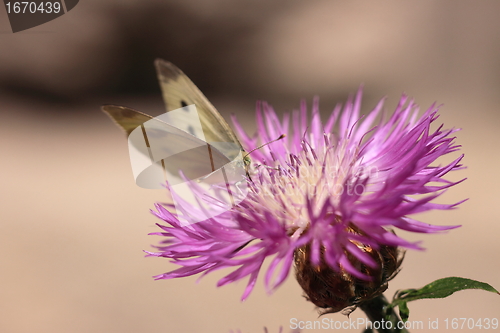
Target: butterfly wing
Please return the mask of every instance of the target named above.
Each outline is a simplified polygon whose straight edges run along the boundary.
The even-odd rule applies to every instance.
[[[194,136],[167,123],[143,113],[123,106],[106,105],[101,109],[128,134],[131,153],[131,160],[138,185],[142,182],[150,185],[142,187],[157,186],[164,182],[165,177],[171,186],[183,182],[180,176],[180,171],[187,178],[193,180],[208,175],[228,163],[229,159],[214,147]],[[164,169],[165,173],[147,169],[155,164]],[[137,127],[138,131],[134,131]]]
[[[125,131],[128,137],[133,130],[148,121],[154,118],[153,117],[144,113],[125,107],[112,105],[104,105],[101,110],[108,115],[117,125]]]
[[[167,111],[171,111],[188,105],[195,104],[206,141],[215,147],[232,160],[235,157],[243,150],[241,144],[233,131],[224,119],[192,81],[177,67],[171,63],[160,59],[155,60],[156,69]],[[186,122],[185,128],[179,127],[179,128],[189,133],[189,122]]]

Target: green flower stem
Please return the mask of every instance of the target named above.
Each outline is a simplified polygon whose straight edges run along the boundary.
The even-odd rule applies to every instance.
[[[375,298],[371,300],[365,302],[358,307],[364,311],[368,318],[375,325],[376,321],[380,327],[376,330],[380,333],[409,333],[409,331],[404,328],[402,329],[398,329],[397,323],[402,321],[399,317],[394,311],[394,309],[388,307],[389,303],[383,295],[380,295]],[[374,332],[374,330],[367,330],[364,332]],[[386,323],[389,321],[393,324],[391,325]]]

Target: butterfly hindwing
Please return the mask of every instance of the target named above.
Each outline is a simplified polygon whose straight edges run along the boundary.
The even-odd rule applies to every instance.
[[[147,141],[153,155],[162,157],[165,170],[177,180],[169,179],[172,186],[181,181],[180,172],[189,179],[196,179],[211,173],[228,163],[229,159],[214,147],[194,136],[176,127],[138,111],[122,106],[107,105],[103,107],[103,111],[110,116],[113,121],[119,125],[129,136],[134,129],[148,122],[144,131],[147,132]],[[137,142],[138,147],[142,142]],[[132,145],[136,144],[132,141]]]
[[[126,132],[127,136],[136,128],[149,120],[153,119],[153,117],[144,113],[125,107],[121,106],[110,105],[106,105],[101,108],[116,124]]]

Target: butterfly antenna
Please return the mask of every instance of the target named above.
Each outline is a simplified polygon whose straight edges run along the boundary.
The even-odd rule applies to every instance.
[[[253,152],[264,147],[265,146],[277,141],[278,141],[286,137],[286,134],[281,134],[279,137],[269,142],[263,144],[258,147],[255,148],[248,152],[243,158],[243,159],[249,155]]]

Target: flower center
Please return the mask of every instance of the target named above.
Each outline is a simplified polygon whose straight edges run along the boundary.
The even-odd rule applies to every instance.
[[[311,147],[307,142],[303,141],[301,151],[296,155],[290,153],[285,161],[275,161],[272,166],[267,165],[258,167],[254,183],[248,198],[262,208],[255,211],[268,211],[281,220],[289,231],[293,231],[292,238],[298,237],[306,230],[310,223],[310,217],[306,203],[311,199],[314,204],[312,211],[318,212],[327,200],[331,201],[334,207],[338,206],[341,196],[347,192],[348,195],[361,195],[366,191],[365,184],[361,182],[370,176],[359,163],[357,149],[349,149],[348,140],[343,140],[342,146],[334,146],[329,144],[328,137],[325,135],[325,145],[315,148]],[[336,210],[333,214],[340,216],[340,212]]]

